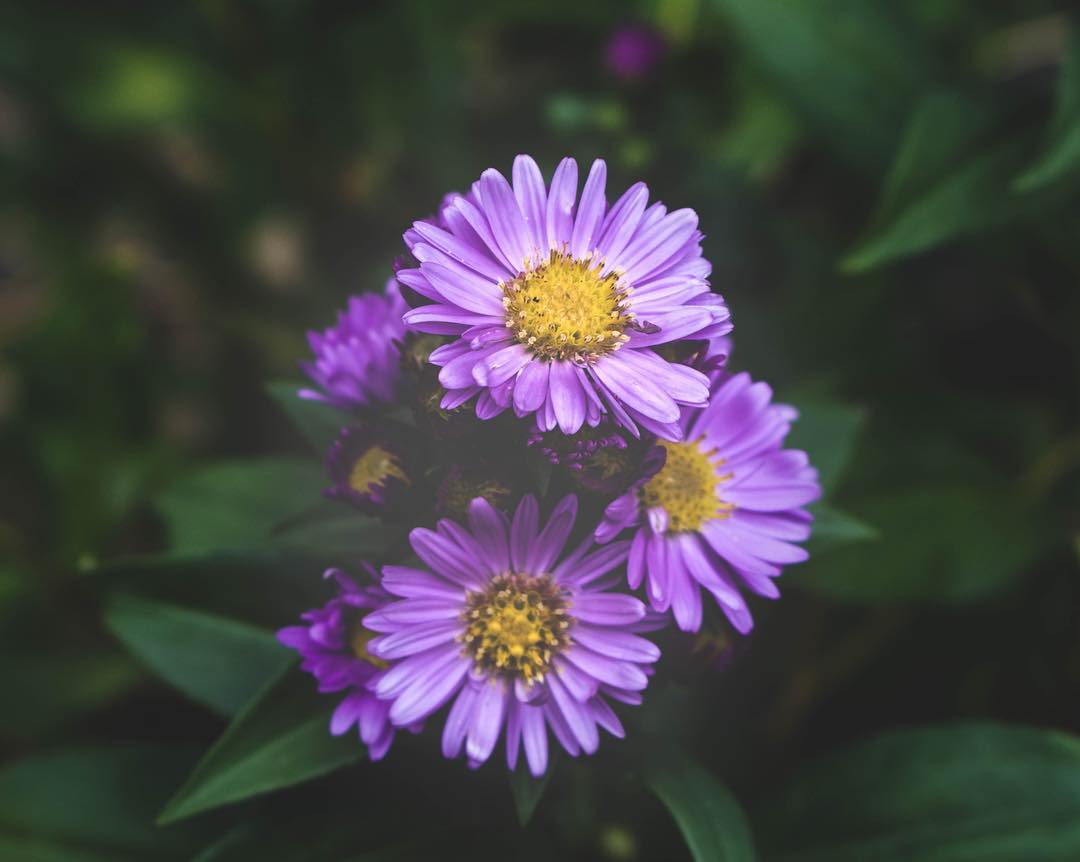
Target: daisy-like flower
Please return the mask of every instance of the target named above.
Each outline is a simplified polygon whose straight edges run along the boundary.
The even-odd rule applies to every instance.
[[[308,340],[314,356],[313,361],[302,362],[300,367],[319,389],[300,389],[299,397],[326,402],[344,410],[389,402],[395,397],[400,376],[400,345],[406,332],[401,318],[407,308],[393,279],[387,283],[383,294],[366,294],[350,298],[347,308],[339,314],[337,324],[322,333],[308,332]]]
[[[363,425],[355,425],[343,429],[330,447],[327,457],[327,467],[334,484],[324,492],[327,497],[349,503],[366,512],[378,514],[400,503],[412,485],[412,479],[407,470],[405,449],[400,439],[395,440],[386,434],[379,434]]]
[[[563,159],[547,187],[535,162],[528,156],[516,157],[511,184],[495,169],[486,170],[467,195],[452,197],[439,212],[440,224],[419,220],[403,237],[419,266],[398,271],[397,279],[431,302],[407,312],[405,322],[417,331],[457,337],[431,354],[430,361],[441,368],[438,380],[447,390],[442,407],[452,409],[476,397],[476,416],[486,420],[511,407],[520,418],[534,413],[539,430],[575,433],[586,423],[594,427],[605,413],[636,435],[640,427],[678,440],[680,405],[703,406],[708,400],[708,381],[699,371],[662,359],[653,348],[685,339],[705,340],[730,332],[730,315],[721,298],[709,289],[710,264],[702,257],[697,215],[687,208],[669,213],[661,203],[648,204],[648,187],[637,182],[609,208],[605,197],[606,167],[602,159],[594,162],[578,199],[578,168],[574,159]]]
[[[752,617],[740,590],[741,585],[768,599],[780,596],[774,580],[784,565],[804,561],[808,553],[795,543],[806,539],[811,531],[811,516],[803,507],[821,496],[816,472],[803,451],[781,448],[797,412],[791,407],[771,403],[771,389],[763,382],[752,383],[748,374],[718,375],[708,408],[685,412],[682,420],[685,442],[658,440],[667,453],[664,468],[611,502],[594,537],[605,543],[628,527],[635,529],[627,565],[628,585],[635,590],[646,579],[646,592],[654,611],[671,611],[680,630],[697,632],[702,622],[701,587],[711,593],[735,628],[744,634],[752,628]]]
[[[301,669],[315,677],[320,693],[346,692],[332,716],[329,730],[334,735],[343,735],[355,724],[372,760],[379,760],[386,754],[393,740],[395,729],[388,719],[389,705],[376,697],[373,689],[387,667],[385,662],[371,654],[368,645],[374,634],[361,623],[366,615],[392,601],[391,597],[379,587],[361,587],[341,570],[331,569],[324,575],[337,581],[338,593],[325,606],[302,613],[303,625],[283,628],[277,632],[278,641],[299,653],[302,658]]]
[[[616,542],[597,549],[590,538],[570,551],[565,547],[576,517],[578,500],[572,494],[561,501],[541,529],[537,500],[529,494],[518,505],[512,521],[480,497],[471,503],[467,528],[446,518],[433,530],[416,528],[410,536],[413,549],[429,570],[384,566],[382,586],[401,599],[365,617],[364,624],[380,634],[367,645],[373,654],[392,664],[375,686],[376,693],[391,702],[389,716],[394,725],[405,726],[424,720],[452,700],[442,735],[442,753],[450,759],[459,755],[463,747],[469,764],[477,767],[490,757],[504,728],[507,765],[514,770],[522,746],[532,775],[543,775],[548,761],[548,728],[571,755],[597,750],[600,727],[621,738],[624,730],[607,700],[638,704],[659,649],[633,631],[647,627],[645,606],[633,596],[607,591],[622,576],[609,574],[625,560],[630,542]]]

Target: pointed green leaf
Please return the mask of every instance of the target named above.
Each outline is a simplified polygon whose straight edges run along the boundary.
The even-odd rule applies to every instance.
[[[1076,860],[1080,855],[1080,740],[1064,733],[990,724],[971,724],[885,734],[855,745],[800,772],[779,798],[769,798],[758,833],[769,841],[768,858],[792,862],[897,862],[916,859],[922,862],[1045,860]]]
[[[661,800],[675,819],[696,862],[751,862],[756,858],[751,832],[742,808],[728,789],[705,770],[680,755],[674,755],[651,769],[646,776],[646,783]]]
[[[800,586],[837,599],[871,603],[920,600],[943,602],[968,601],[1002,589],[1023,573],[1045,546],[1037,519],[1007,486],[978,486],[944,483],[927,483],[859,500],[857,511],[881,531],[877,541],[850,543],[804,565],[798,569]]]
[[[546,771],[540,778],[533,778],[525,764],[519,763],[517,768],[509,774],[509,781],[519,824],[523,827],[529,823],[549,783],[554,766],[554,758]]]
[[[365,756],[365,749],[355,736],[333,737],[328,730],[330,717],[338,698],[316,694],[311,677],[289,670],[272,682],[236,717],[160,815],[159,822],[168,823],[217,807],[305,781],[359,761]]]
[[[814,130],[854,163],[874,170],[885,163],[910,107],[932,66],[918,40],[910,36],[897,8],[889,4],[863,2],[859,0],[712,0],[712,8],[730,24],[749,57],[800,111]]]
[[[167,603],[120,593],[110,599],[105,610],[105,624],[129,649],[157,674],[188,696],[225,715],[233,715],[263,687],[269,679],[279,673],[289,657],[288,651],[278,643],[271,632],[244,623]]]
[[[809,508],[814,516],[813,531],[807,546],[811,557],[852,543],[869,541],[878,538],[880,534],[878,530],[845,513],[825,504],[817,503]]]
[[[817,468],[823,489],[827,492],[835,487],[852,455],[859,434],[865,422],[865,413],[861,409],[841,404],[795,399],[799,416],[785,442],[788,447],[805,450],[810,457],[811,463]]]
[[[0,859],[11,860],[21,859],[105,859],[124,860],[134,858],[173,858],[186,842],[175,830],[156,830],[153,815],[193,760],[193,751],[182,745],[159,746],[129,743],[121,745],[95,748],[70,748],[20,759],[0,771]]]
[[[886,263],[923,251],[972,232],[1002,224],[1027,213],[1030,208],[1009,191],[1007,180],[1029,147],[1026,140],[1005,139],[978,153],[964,158],[940,183],[899,212],[895,218],[864,242],[843,261],[843,269],[850,273],[865,272]]]
[[[283,519],[305,508],[313,498],[317,498],[326,482],[323,472],[315,461],[285,458],[266,458],[218,464],[199,470],[176,483],[159,498],[158,505],[169,526],[173,550],[190,553],[228,549],[262,548],[267,544],[272,527]]]
[[[404,530],[384,524],[381,520],[363,514],[347,504],[328,500],[318,500],[296,516],[274,526],[272,536],[275,546],[291,551],[344,561],[363,559],[383,552],[395,542],[404,539]]]
[[[339,432],[350,420],[348,415],[323,402],[302,398],[297,394],[304,384],[280,381],[267,384],[266,391],[288,416],[293,424],[308,441],[320,458],[324,455]]]
[[[1055,115],[1051,125],[1049,142],[1038,161],[1016,179],[1014,187],[1021,191],[1033,191],[1064,179],[1080,170],[1080,26],[1074,26],[1062,68],[1058,88]]]

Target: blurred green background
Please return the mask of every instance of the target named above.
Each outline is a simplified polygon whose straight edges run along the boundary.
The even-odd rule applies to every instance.
[[[737,792],[764,858],[1077,859],[1061,834],[1053,848],[993,842],[935,855],[918,844],[863,845],[798,795],[806,792],[828,811],[874,795],[853,781],[829,790],[795,774],[820,754],[891,729],[964,721],[994,722],[967,733],[970,758],[948,745],[929,762],[957,767],[956,787],[995,787],[993,751],[1047,768],[1001,787],[1053,787],[1055,804],[1080,804],[1080,758],[1070,737],[1048,753],[996,740],[1006,724],[1080,732],[1080,36],[1064,1],[644,0],[637,2],[301,2],[103,3],[2,3],[0,37],[0,652],[4,663],[0,737],[0,857],[33,860],[181,858],[220,859],[367,858],[311,845],[317,814],[340,802],[380,838],[359,848],[395,844],[378,823],[417,824],[408,815],[409,782],[447,787],[484,808],[458,821],[471,859],[490,849],[505,858],[678,859],[684,851],[675,824],[645,792],[604,789],[605,761],[557,776],[528,831],[519,829],[501,777],[424,763],[424,745],[369,774],[350,771],[281,802],[277,796],[154,832],[151,819],[252,688],[191,700],[154,677],[161,667],[124,625],[132,606],[116,605],[113,560],[163,551],[169,544],[169,490],[210,460],[304,454],[304,442],[265,390],[267,379],[295,379],[307,329],[325,327],[350,293],[381,288],[402,248],[401,231],[492,165],[508,173],[515,153],[531,152],[548,174],[561,156],[607,159],[613,192],[643,178],[659,199],[699,211],[715,285],[734,311],[734,366],[764,378],[805,413],[795,442],[810,449],[829,486],[813,560],[783,577],[781,602],[755,606],[758,628],[746,644],[717,635],[725,669],[694,659],[647,719],[656,726],[683,709],[695,758]],[[183,559],[158,579],[173,602],[271,628],[289,622],[311,594],[265,580],[255,609],[189,575]],[[662,49],[632,75],[611,59],[611,41],[629,24]],[[887,799],[924,798],[936,769],[928,767]],[[986,803],[986,817],[1019,810],[1009,794]],[[889,777],[908,756],[860,771]],[[245,844],[268,831],[267,811],[285,837]],[[978,831],[957,807],[941,821]],[[915,806],[901,833],[932,817]],[[889,819],[865,812],[867,836]],[[679,700],[690,688],[709,693],[691,706]],[[457,811],[432,797],[417,810]]]

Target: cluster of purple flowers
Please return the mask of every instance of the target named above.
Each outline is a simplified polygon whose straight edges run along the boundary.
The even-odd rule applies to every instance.
[[[741,634],[753,627],[748,594],[774,599],[783,566],[805,560],[812,519],[805,507],[820,495],[816,472],[802,451],[783,448],[796,410],[773,402],[769,386],[726,368],[731,318],[724,300],[710,289],[696,213],[650,202],[647,186],[637,182],[608,206],[605,162],[594,162],[578,195],[578,165],[564,158],[548,184],[530,156],[517,157],[510,180],[490,169],[465,193],[447,196],[434,217],[417,221],[404,235],[410,258],[384,293],[353,299],[335,328],[309,336],[315,359],[302,366],[317,388],[300,394],[341,407],[345,426],[328,454],[332,498],[411,529],[400,563],[333,572],[337,595],[280,634],[324,692],[345,692],[329,729],[339,735],[356,726],[373,759],[386,754],[397,728],[417,730],[443,708],[442,752],[476,766],[488,760],[502,736],[510,769],[523,757],[533,775],[545,773],[550,737],[572,755],[596,751],[600,728],[619,738],[625,732],[613,704],[639,705],[661,651],[647,635],[672,624],[684,633],[722,624],[713,607]]]

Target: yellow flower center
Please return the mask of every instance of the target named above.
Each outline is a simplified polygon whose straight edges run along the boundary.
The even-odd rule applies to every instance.
[[[402,470],[396,455],[379,446],[373,446],[362,453],[354,463],[349,475],[349,486],[358,493],[365,494],[392,478],[396,478],[408,485],[410,481],[406,473]]]
[[[718,492],[721,484],[732,478],[733,473],[719,475],[716,468],[724,463],[723,459],[713,460],[715,450],[704,452],[696,442],[676,443],[662,440],[657,443],[666,449],[666,460],[662,469],[644,485],[640,493],[641,503],[645,508],[662,507],[668,514],[668,532],[696,531],[707,521],[729,517],[734,505],[721,500]]]
[[[355,657],[378,668],[384,669],[388,667],[388,663],[370,653],[368,649],[368,643],[377,634],[363,626],[362,620],[358,619],[350,628],[348,638],[349,647]]]
[[[507,327],[514,332],[518,341],[539,357],[550,360],[592,360],[618,349],[627,338],[624,331],[634,317],[628,312],[629,301],[616,273],[602,275],[603,262],[595,258],[576,259],[564,253],[552,251],[547,261],[502,285]]]
[[[472,657],[477,669],[491,675],[500,674],[513,678],[520,678],[529,684],[542,681],[550,666],[554,654],[569,644],[567,632],[573,621],[567,611],[568,597],[549,575],[504,574],[493,578],[484,590],[468,593],[462,619],[468,625],[463,638],[466,654]]]

